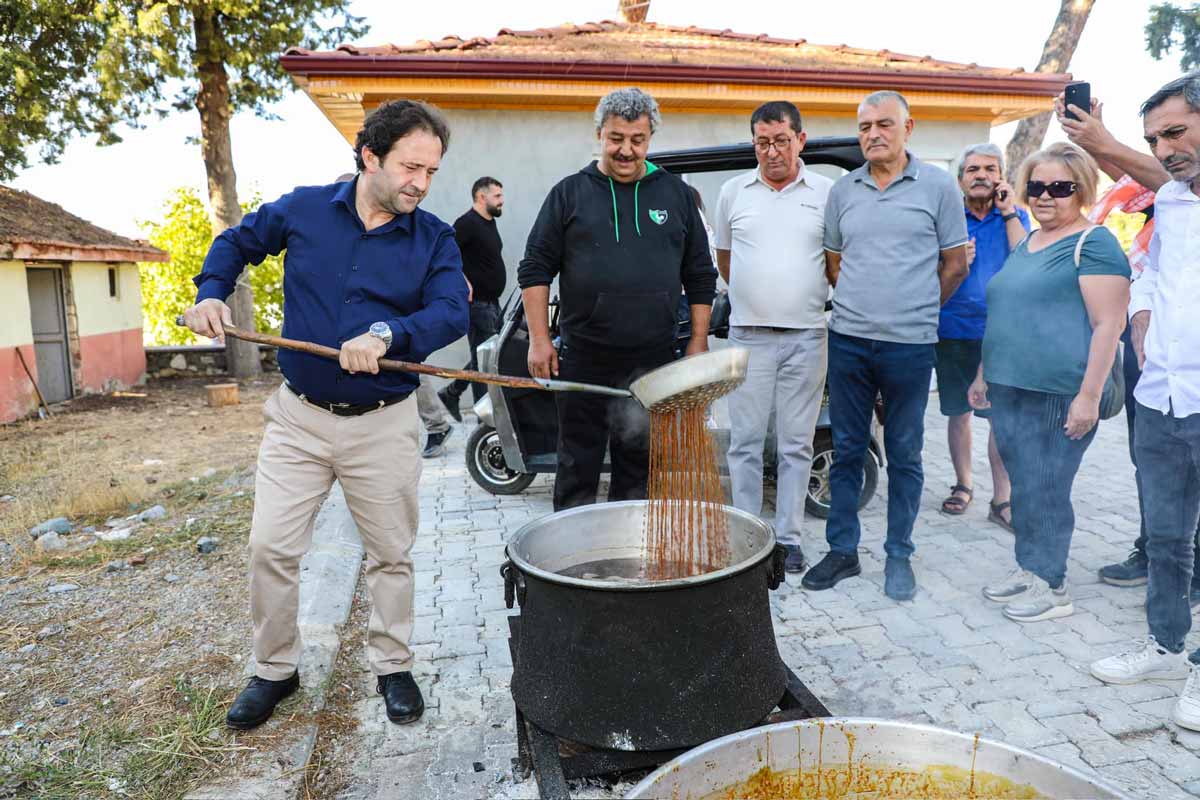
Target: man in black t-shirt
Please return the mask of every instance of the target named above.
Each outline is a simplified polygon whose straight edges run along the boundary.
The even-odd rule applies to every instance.
[[[499,331],[501,319],[499,300],[506,284],[506,269],[501,255],[502,243],[495,220],[501,216],[504,202],[502,183],[492,177],[484,176],[476,180],[472,187],[473,206],[454,222],[455,237],[462,254],[465,275],[470,287],[470,322],[468,336],[470,355],[467,369],[477,370],[476,347]],[[475,402],[484,396],[486,386],[482,384],[456,380],[438,392],[438,396],[454,418],[461,423],[460,398],[470,384]]]

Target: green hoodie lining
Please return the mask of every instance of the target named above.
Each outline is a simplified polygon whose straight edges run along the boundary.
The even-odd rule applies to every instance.
[[[615,193],[615,186],[611,177],[609,177],[610,191],[613,202],[613,210],[615,237],[616,242],[620,242],[618,213],[617,200]],[[634,217],[635,221],[635,229],[639,237],[641,236],[638,202],[638,193],[640,186],[641,178],[635,184],[635,193],[634,195],[635,207]],[[659,169],[656,165],[646,160],[646,173],[643,179]]]

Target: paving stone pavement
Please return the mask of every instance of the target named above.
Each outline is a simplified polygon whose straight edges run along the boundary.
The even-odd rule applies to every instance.
[[[986,520],[991,483],[984,450],[986,422],[974,420],[976,500],[963,517],[948,517],[937,511],[954,478],[946,449],[945,424],[932,397],[926,418],[925,489],[915,535],[914,567],[921,589],[913,603],[895,604],[882,594],[887,480],[862,515],[862,577],[821,593],[805,592],[794,575],[772,597],[776,635],[783,658],[835,714],[899,718],[974,732],[1029,749],[1112,782],[1134,797],[1169,798],[1200,794],[1200,735],[1176,727],[1167,720],[1182,680],[1109,687],[1089,676],[1088,663],[1145,634],[1144,588],[1117,588],[1098,583],[1096,568],[1125,556],[1138,530],[1138,512],[1123,417],[1104,422],[1084,462],[1073,492],[1078,525],[1072,545],[1068,577],[1077,612],[1070,618],[1026,625],[1010,622],[980,596],[980,587],[1013,569],[1012,536]],[[514,784],[510,763],[516,752],[506,620],[501,575],[505,539],[526,521],[551,512],[551,478],[541,477],[519,497],[493,497],[474,485],[465,468],[463,447],[472,419],[450,438],[446,456],[427,462],[421,485],[421,525],[414,553],[416,581],[415,673],[426,695],[427,713],[416,725],[390,725],[364,662],[360,676],[371,697],[359,705],[360,737],[351,768],[355,781],[342,800],[537,797],[534,780]],[[807,520],[805,550],[813,560],[825,551],[822,520]],[[618,791],[582,786],[578,797],[618,797]]]

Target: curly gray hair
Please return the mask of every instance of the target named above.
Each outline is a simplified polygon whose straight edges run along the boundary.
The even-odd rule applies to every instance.
[[[616,116],[631,122],[643,116],[649,117],[651,133],[655,132],[661,123],[661,116],[658,105],[652,96],[637,87],[628,87],[615,90],[604,96],[597,105],[594,116],[597,133],[602,128],[604,123],[609,117]]]

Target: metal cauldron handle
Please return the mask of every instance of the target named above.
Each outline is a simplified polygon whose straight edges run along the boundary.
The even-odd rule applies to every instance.
[[[772,551],[769,562],[768,586],[770,590],[775,590],[783,583],[785,575],[785,562],[787,551],[783,544],[776,543]]]
[[[506,560],[500,568],[500,574],[504,579],[505,585],[504,592],[506,608],[510,609],[514,608],[514,600],[523,606],[526,593],[525,577],[510,560]]]

